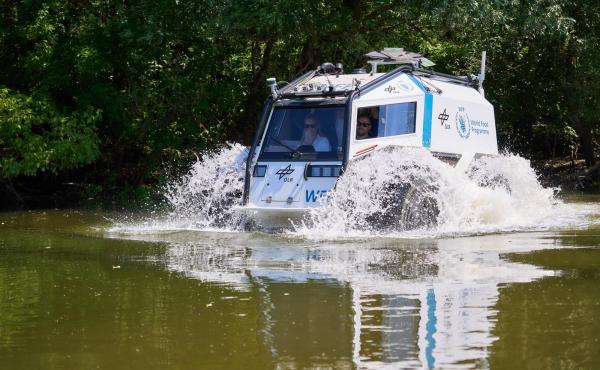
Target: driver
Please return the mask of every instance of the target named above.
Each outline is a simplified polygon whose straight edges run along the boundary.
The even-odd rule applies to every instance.
[[[300,142],[300,146],[307,145],[311,145],[318,152],[328,152],[332,149],[329,141],[326,136],[321,136],[320,126],[313,115],[309,115],[305,117],[303,134]]]

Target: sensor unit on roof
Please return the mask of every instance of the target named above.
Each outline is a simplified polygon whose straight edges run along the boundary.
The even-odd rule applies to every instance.
[[[340,63],[336,63],[335,65],[329,62],[324,62],[326,63],[321,64],[317,70],[317,75],[329,75],[334,74],[338,75],[342,73],[343,73],[343,65]]]
[[[367,61],[372,67],[371,73],[377,73],[377,65],[404,64],[411,65],[418,68],[421,67],[431,67],[435,65],[435,63],[428,59],[417,53],[406,51],[402,48],[385,48],[380,51],[372,51],[364,55],[371,60]]]

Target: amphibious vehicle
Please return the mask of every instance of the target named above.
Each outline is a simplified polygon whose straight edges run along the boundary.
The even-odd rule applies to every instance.
[[[424,147],[435,156],[456,166],[466,168],[473,159],[481,155],[496,155],[498,151],[493,106],[486,100],[482,86],[485,76],[485,52],[482,53],[481,71],[479,75],[456,76],[435,72],[427,68],[435,64],[419,54],[395,48],[366,53],[371,70],[357,69],[345,74],[342,64],[323,63],[318,69],[307,72],[291,83],[278,83],[274,77],[267,80],[271,93],[266,102],[258,128],[247,157],[243,200],[244,208],[256,217],[281,217],[285,219],[318,205],[336,185],[337,180],[351,162],[376,151],[391,147]],[[383,65],[397,65],[389,72],[378,72]]]

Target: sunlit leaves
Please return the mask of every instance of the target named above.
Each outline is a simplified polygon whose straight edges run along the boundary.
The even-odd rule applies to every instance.
[[[42,97],[38,96],[34,97],[11,93],[8,89],[0,89],[0,178],[8,178],[23,175],[34,175],[41,171],[47,171],[56,172],[77,167],[91,162],[98,157],[98,138],[95,131],[95,125],[100,117],[100,112],[90,109],[69,115],[61,114],[52,104]]]
[[[401,47],[423,53],[437,64],[437,71],[461,74],[478,73],[481,50],[488,51],[486,92],[495,107],[502,146],[525,153],[546,153],[548,140],[558,142],[558,150],[569,151],[566,144],[597,131],[600,121],[596,118],[600,93],[600,39],[600,8],[593,2],[558,0],[437,0],[425,2],[413,0],[335,1],[250,0],[135,0],[131,1],[93,0],[84,3],[53,0],[41,2],[7,2],[0,19],[0,84],[11,89],[7,96],[16,110],[2,113],[20,125],[38,118],[34,112],[54,112],[50,120],[67,119],[60,126],[81,133],[81,126],[68,126],[73,122],[83,122],[90,106],[103,115],[93,120],[100,155],[82,154],[86,158],[99,158],[108,172],[117,167],[130,174],[126,181],[141,181],[147,172],[158,171],[165,161],[177,160],[229,138],[250,141],[266,91],[264,84],[266,76],[287,81],[325,61],[342,62],[348,71],[365,65],[363,55],[370,50],[387,47]],[[48,153],[41,155],[19,153],[43,164],[38,169],[49,169]],[[69,157],[68,149],[52,146],[59,157]],[[25,171],[15,170],[10,173],[37,173],[34,165]],[[30,135],[29,145],[40,139]],[[27,146],[13,146],[25,152]],[[0,140],[14,140],[1,135]]]

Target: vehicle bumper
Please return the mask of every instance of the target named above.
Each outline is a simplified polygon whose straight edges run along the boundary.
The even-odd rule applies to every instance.
[[[252,205],[236,207],[239,212],[243,213],[255,223],[257,227],[269,229],[276,228],[288,228],[294,226],[291,224],[301,222],[304,216],[309,212],[310,208],[296,208],[274,207],[260,207]]]

